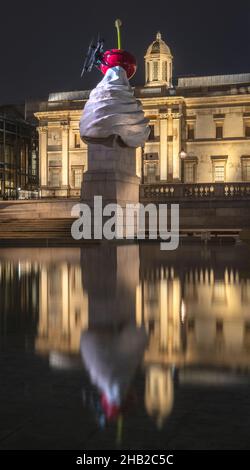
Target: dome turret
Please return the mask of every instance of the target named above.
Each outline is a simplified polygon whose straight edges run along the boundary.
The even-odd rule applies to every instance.
[[[162,38],[161,34],[162,33],[158,32],[154,41],[150,45],[147,50],[145,57],[146,79],[146,86],[152,86],[163,85],[172,86],[172,61],[173,57],[171,51],[169,47]]]

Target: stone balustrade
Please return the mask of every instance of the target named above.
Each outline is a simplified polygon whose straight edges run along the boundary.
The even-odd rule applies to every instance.
[[[191,184],[175,183],[167,183],[145,184],[140,186],[140,196],[141,200],[147,200],[151,201],[160,200],[197,200],[224,199],[222,200],[250,199],[250,182],[229,182],[227,183],[195,183]]]

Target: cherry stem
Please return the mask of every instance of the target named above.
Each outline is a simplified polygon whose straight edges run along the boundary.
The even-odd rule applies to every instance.
[[[121,32],[120,28],[122,24],[121,20],[120,19],[116,19],[115,24],[115,26],[117,30],[117,37],[118,49],[121,49]]]

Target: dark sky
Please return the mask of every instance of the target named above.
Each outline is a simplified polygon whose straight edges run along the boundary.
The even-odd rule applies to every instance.
[[[49,92],[66,90],[87,89],[96,84],[100,74],[97,70],[80,80],[80,73],[85,53],[91,37],[99,31],[106,40],[106,47],[116,47],[116,33],[113,25],[116,18],[121,18],[123,22],[122,38],[124,47],[136,55],[139,67],[132,84],[144,84],[144,54],[147,47],[152,41],[158,29],[170,47],[174,56],[174,76],[216,74],[250,72],[250,3],[246,1],[234,1],[230,6],[230,1],[212,0],[194,2],[190,1],[164,0],[110,0],[104,1],[88,0],[66,0],[36,1],[7,0],[1,3],[0,16],[1,60],[0,64],[0,104],[20,102],[26,98],[45,98]]]

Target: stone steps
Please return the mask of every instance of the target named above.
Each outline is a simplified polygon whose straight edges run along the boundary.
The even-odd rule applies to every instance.
[[[28,219],[17,219],[7,220],[0,220],[0,240],[7,239],[34,239],[32,238],[47,239],[59,238],[61,239],[74,241],[71,236],[71,226],[74,219]]]

